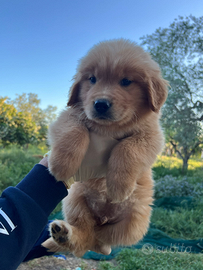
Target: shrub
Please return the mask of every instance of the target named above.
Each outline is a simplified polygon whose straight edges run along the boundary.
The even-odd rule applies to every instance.
[[[194,187],[194,191],[197,197],[198,196],[199,197],[203,197],[203,183],[197,183]]]
[[[170,175],[166,175],[158,180],[155,185],[155,197],[156,199],[164,197],[181,196],[181,197],[186,196],[201,197],[203,194],[203,183],[191,184],[188,180],[187,176],[185,176],[181,179],[180,180],[177,178]]]

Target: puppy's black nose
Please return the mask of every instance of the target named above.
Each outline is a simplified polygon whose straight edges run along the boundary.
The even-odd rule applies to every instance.
[[[111,102],[110,104],[109,100],[105,99],[99,99],[94,102],[94,107],[96,111],[100,114],[104,114],[108,111],[111,106]]]

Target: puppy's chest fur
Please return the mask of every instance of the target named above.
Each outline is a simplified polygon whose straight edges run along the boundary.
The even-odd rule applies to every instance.
[[[109,158],[112,150],[116,145],[119,141],[113,138],[109,137],[100,136],[94,132],[90,132],[89,134],[90,138],[90,142],[87,151],[83,160],[78,170],[74,176],[73,175],[74,181],[84,182],[90,179],[100,178],[104,178],[106,177],[108,161]]]

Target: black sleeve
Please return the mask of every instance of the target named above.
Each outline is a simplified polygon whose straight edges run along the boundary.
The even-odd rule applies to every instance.
[[[46,225],[48,221],[48,217],[56,206],[67,194],[67,190],[62,182],[57,182],[54,177],[50,175],[47,168],[42,165],[37,164],[21,182],[15,187],[10,187],[5,190],[0,198],[0,268],[3,270],[8,270],[16,269],[20,263],[21,263],[32,248]]]

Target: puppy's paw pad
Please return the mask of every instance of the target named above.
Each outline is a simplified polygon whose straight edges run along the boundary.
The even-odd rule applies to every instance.
[[[69,231],[67,227],[66,228],[65,224],[61,223],[57,221],[51,224],[51,229],[50,227],[51,234],[53,238],[56,242],[60,244],[63,243],[64,243],[68,241],[68,235]]]
[[[51,228],[52,233],[55,234],[60,232],[61,231],[61,227],[59,225],[55,224],[53,224]]]

